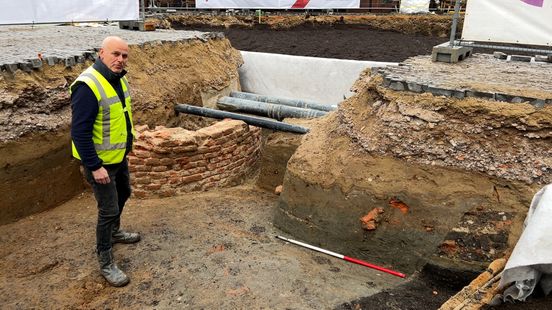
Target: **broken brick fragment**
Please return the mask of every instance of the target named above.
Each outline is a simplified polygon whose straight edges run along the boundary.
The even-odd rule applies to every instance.
[[[383,208],[378,207],[373,209],[367,214],[361,218],[360,217],[361,224],[363,229],[370,231],[374,230],[377,228],[377,224],[381,221],[380,215],[384,212]]]
[[[455,240],[445,240],[439,247],[442,252],[447,255],[451,255],[453,254],[458,250],[458,246]]]
[[[389,199],[389,203],[391,207],[399,209],[403,214],[407,214],[409,210],[409,206],[404,203],[398,199],[394,198]]]

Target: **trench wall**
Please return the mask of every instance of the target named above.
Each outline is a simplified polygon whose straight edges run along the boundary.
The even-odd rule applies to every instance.
[[[246,176],[256,170],[256,165],[260,156],[261,134],[261,128],[250,126],[241,121],[233,120],[225,120],[196,131],[189,131],[179,127],[175,128],[157,127],[150,131],[146,125],[139,128],[139,138],[135,145],[135,149],[129,156],[129,169],[133,172],[132,183],[134,194],[137,198],[156,197],[166,197],[181,193],[235,185],[240,183]]]
[[[130,57],[127,69],[133,103],[133,116],[136,125],[179,127],[195,130],[213,124],[215,120],[187,115],[176,115],[174,108],[175,103],[185,103],[201,106],[219,95],[225,95],[234,90],[239,90],[239,85],[237,68],[242,62],[239,52],[231,47],[230,42],[222,36],[209,33],[157,31],[146,34],[121,30],[117,27],[87,28],[55,27],[41,27],[32,31],[24,29],[18,36],[17,30],[0,32],[0,42],[9,42],[22,54],[31,49],[23,46],[30,41],[42,48],[44,62],[1,64],[0,74],[0,224],[9,223],[26,216],[52,208],[70,199],[82,191],[85,187],[79,168],[79,162],[71,158],[70,137],[71,111],[68,87],[81,72],[93,63],[94,43],[98,45],[107,34],[118,35],[128,40],[130,45]],[[63,50],[58,49],[60,43],[64,43],[64,58],[49,56]],[[75,32],[79,33],[79,40],[73,40],[70,35]],[[56,42],[56,47],[48,46],[52,42]],[[25,36],[25,40],[14,39]],[[56,48],[53,53],[49,48]],[[11,55],[9,48],[6,53]]]

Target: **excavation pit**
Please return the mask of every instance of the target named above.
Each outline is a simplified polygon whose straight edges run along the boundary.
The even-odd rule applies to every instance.
[[[85,63],[66,69],[65,62],[33,71],[3,72],[4,99],[2,108],[12,114],[2,123],[10,134],[21,132],[4,144],[3,197],[14,197],[8,192],[15,191],[23,203],[10,209],[24,211],[0,227],[2,239],[2,305],[30,307],[125,308],[133,307],[248,308],[349,308],[387,306],[436,308],[493,259],[505,254],[518,236],[525,212],[534,190],[548,180],[550,115],[548,108],[471,98],[467,101],[424,93],[397,92],[385,86],[384,76],[366,71],[357,82],[353,96],[341,103],[340,109],[321,119],[291,122],[312,128],[310,133],[304,136],[258,129],[236,121],[220,121],[174,114],[174,103],[189,103],[199,106],[211,106],[217,97],[239,89],[238,70],[243,58],[221,36],[196,34],[184,41],[156,41],[132,47],[129,79],[133,92],[135,122],[142,138],[130,159],[133,172],[135,198],[130,200],[122,220],[125,227],[143,232],[144,240],[134,246],[115,246],[115,254],[132,280],[130,285],[117,291],[108,288],[97,272],[92,248],[94,243],[95,202],[89,190],[82,193],[82,179],[68,152],[68,98],[65,87],[91,62],[85,58]],[[50,193],[65,192],[69,197],[34,209],[20,206],[37,201],[41,186],[18,190],[13,168],[22,175],[35,170],[31,164],[52,158],[57,165],[34,178],[47,180]],[[278,233],[409,274],[405,280],[301,249],[271,238]],[[41,120],[50,117],[58,121],[55,126],[32,127],[17,111],[24,111]],[[473,159],[470,147],[490,150],[484,159],[499,164],[492,170]],[[505,148],[497,136],[521,146],[536,144],[541,148],[508,148],[508,159],[491,150]],[[373,230],[364,229],[362,218],[375,208],[383,208]],[[41,113],[29,102],[56,102],[50,114]],[[527,170],[515,160],[529,157],[537,170]],[[65,185],[50,175],[74,175]],[[281,183],[284,189],[279,197],[271,192]],[[242,149],[229,157],[231,145],[239,145]],[[41,150],[54,147],[57,153]],[[259,178],[251,177],[260,168]],[[197,167],[188,164],[201,160]]]

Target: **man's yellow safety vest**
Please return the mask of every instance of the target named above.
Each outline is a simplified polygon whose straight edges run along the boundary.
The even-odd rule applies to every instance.
[[[86,83],[95,95],[98,101],[99,111],[93,126],[92,138],[96,152],[104,164],[117,164],[123,161],[127,145],[127,127],[124,112],[128,112],[130,119],[132,133],[134,138],[136,136],[132,120],[131,100],[129,90],[128,82],[126,77],[121,78],[122,89],[124,93],[125,103],[125,108],[124,108],[116,91],[106,79],[96,70],[91,66],[70,85],[70,93],[72,92],[72,88],[76,83],[81,82]],[[80,160],[81,159],[76,148],[72,141],[72,156]]]

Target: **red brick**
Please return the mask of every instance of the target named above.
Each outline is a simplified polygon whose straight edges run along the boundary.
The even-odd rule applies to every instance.
[[[177,158],[175,161],[179,164],[184,165],[188,164],[190,161],[190,159],[186,157],[180,157],[182,158]]]
[[[133,153],[136,157],[143,158],[147,158],[151,157],[151,152],[147,151],[148,150],[135,149],[133,152]]]
[[[181,168],[185,170],[190,169],[198,167],[205,167],[208,163],[208,161],[206,160],[197,160],[199,161],[190,162]]]
[[[155,173],[155,168],[158,168],[157,167],[153,167],[153,169],[152,169],[154,172],[150,172],[149,175],[150,178],[156,180],[165,179],[169,178],[168,177],[167,173],[163,172],[156,172]]]
[[[151,183],[151,179],[150,181],[149,177],[144,177],[142,178],[134,178],[133,181],[134,184],[147,184]]]
[[[135,190],[133,191],[134,197],[139,198],[146,198],[148,196],[148,192],[144,190]]]
[[[160,163],[163,165],[169,166],[174,164],[177,162],[173,159],[167,158],[162,158],[161,160],[160,158]]]
[[[144,164],[144,160],[140,158],[134,157],[129,156],[128,159],[130,165],[142,165]]]
[[[191,156],[188,157],[190,161],[191,162],[200,161],[205,159],[203,154],[199,154]]]
[[[161,184],[148,184],[150,185],[146,185],[145,188],[147,190],[159,190],[161,188]]]
[[[198,148],[198,146],[196,145],[189,145],[185,146],[179,146],[173,147],[171,151],[174,153],[182,153],[195,152]]]
[[[171,150],[163,147],[155,146],[150,150],[158,154],[167,154],[171,153]]]
[[[187,184],[193,182],[199,181],[199,180],[203,179],[203,178],[202,174],[197,174],[188,176],[182,178],[182,184]]]
[[[197,150],[198,153],[201,154],[217,152],[217,151],[221,150],[221,146],[216,145],[218,146],[206,147],[199,147]]]
[[[182,182],[182,177],[169,177],[168,182],[170,184],[178,184]]]
[[[130,166],[129,169],[132,168],[135,170],[133,171],[149,172],[151,169],[151,167],[144,165],[137,165],[133,166]],[[133,172],[132,170],[131,172]]]
[[[169,170],[167,166],[163,166],[161,165],[159,166],[155,166],[151,168],[151,171],[158,172],[163,172]]]
[[[138,171],[134,173],[133,174],[132,176],[136,178],[140,178],[145,177],[148,175],[148,172]]]
[[[157,158],[148,158],[144,160],[145,164],[151,166],[156,166],[161,164],[161,160]]]

